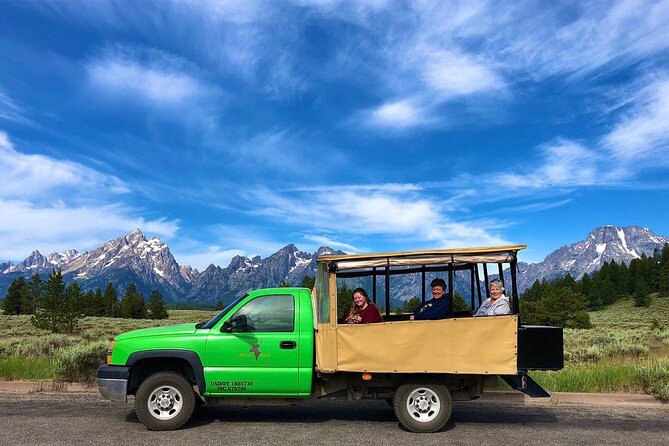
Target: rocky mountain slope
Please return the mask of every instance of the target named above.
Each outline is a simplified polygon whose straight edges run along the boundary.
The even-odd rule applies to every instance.
[[[292,243],[266,258],[235,256],[227,267],[211,265],[201,272],[186,265],[180,266],[173,257],[168,246],[157,238],[147,239],[138,228],[130,234],[111,240],[99,247],[83,254],[73,250],[43,256],[39,251],[34,251],[22,262],[15,264],[9,262],[0,264],[0,296],[4,296],[10,283],[20,275],[28,277],[36,272],[44,278],[54,269],[61,269],[66,280],[76,280],[86,289],[106,286],[108,282],[114,283],[120,293],[131,283],[137,284],[139,290],[147,297],[153,289],[159,290],[168,301],[192,302],[214,304],[219,300],[227,302],[252,289],[275,286],[284,281],[298,286],[305,275],[315,275],[317,258],[321,255],[342,252],[323,247],[313,254],[301,251]],[[550,254],[541,263],[518,262],[518,284],[521,292],[537,280],[554,278],[568,273],[577,278],[597,270],[607,261],[628,262],[644,254],[649,255],[669,242],[669,238],[655,235],[650,229],[634,226],[624,227],[604,226],[593,230],[586,239],[558,249]],[[421,293],[421,282],[419,273],[401,277],[394,276],[391,281],[394,304]],[[471,282],[468,275],[461,272],[455,275],[455,289],[468,299]],[[371,279],[359,279],[348,284],[352,286],[363,285],[371,292]],[[383,302],[385,282],[381,277],[377,284],[378,300]],[[427,274],[427,283],[438,274]]]
[[[548,255],[542,262],[529,264],[524,262],[518,262],[518,284],[520,292],[530,287],[535,280],[552,279],[570,274],[579,280],[585,273],[591,273],[600,269],[604,262],[614,260],[619,263],[629,263],[632,259],[639,258],[642,254],[651,255],[655,249],[662,249],[663,245],[669,242],[669,238],[654,234],[650,229],[637,226],[619,227],[610,225],[593,229],[584,240],[569,245],[565,245]]]

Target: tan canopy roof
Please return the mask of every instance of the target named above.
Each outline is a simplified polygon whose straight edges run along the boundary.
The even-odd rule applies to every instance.
[[[526,248],[526,245],[511,245],[507,246],[463,248],[381,253],[342,255],[326,255],[318,257],[318,262],[326,263],[335,262],[338,270],[391,266],[427,265],[457,263],[507,263],[512,261],[515,253]]]

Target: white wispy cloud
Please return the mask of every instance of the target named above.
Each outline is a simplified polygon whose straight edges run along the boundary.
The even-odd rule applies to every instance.
[[[630,107],[619,120],[610,133],[602,137],[602,143],[616,157],[626,164],[632,161],[651,161],[654,165],[663,164],[668,164],[667,154],[669,154],[669,79],[664,78],[653,81],[646,86],[629,101]]]
[[[308,234],[304,236],[305,239],[316,243],[318,246],[313,248],[314,250],[319,248],[321,246],[326,246],[335,249],[340,249],[350,254],[353,253],[357,253],[361,252],[365,250],[350,244],[339,241],[329,236],[315,235]]]
[[[62,202],[56,202],[47,206],[21,200],[0,200],[0,258],[12,260],[24,259],[32,250],[37,249],[44,253],[73,248],[78,250],[94,248],[104,241],[118,237],[119,233],[130,232],[136,228],[140,228],[147,233],[156,234],[168,239],[174,237],[179,227],[177,222],[163,219],[148,220],[133,215],[136,211],[117,204],[108,205],[71,206]]]
[[[592,185],[606,182],[607,178],[601,167],[601,158],[593,151],[574,141],[560,139],[554,142],[540,147],[541,159],[536,166],[526,167],[527,171],[522,173],[505,173],[497,175],[492,179],[492,183],[498,183],[505,187],[527,189],[539,189],[549,187],[567,187]]]
[[[422,185],[411,183],[381,183],[379,184],[357,184],[326,186],[325,185],[319,186],[300,187],[298,188],[292,189],[292,191],[311,192],[309,191],[329,192],[333,192],[335,193],[349,191],[360,192],[365,191],[396,192],[403,192],[418,191],[424,188]]]
[[[0,119],[14,122],[23,123],[31,123],[31,121],[26,115],[26,111],[21,107],[7,94],[0,88]]]
[[[115,176],[104,174],[75,162],[57,159],[42,155],[31,155],[19,152],[15,149],[6,132],[0,132],[0,171],[2,171],[5,182],[0,191],[0,198],[37,197],[55,189],[64,188],[78,188],[84,193],[93,189],[115,194],[128,192],[127,186]]]
[[[438,204],[438,199],[412,192],[394,193],[359,191],[339,191],[309,193],[308,197],[302,194],[283,194],[259,188],[253,196],[257,209],[253,214],[278,219],[316,230],[336,233],[343,237],[354,239],[370,235],[379,236],[385,239],[443,246],[466,246],[502,243],[503,239],[494,233],[496,223],[492,221],[484,222],[469,222],[453,220],[443,213]]]
[[[178,222],[161,218],[148,219],[141,216],[141,211],[115,202],[119,195],[130,193],[129,187],[115,176],[102,173],[78,163],[46,156],[25,154],[16,149],[5,132],[0,132],[0,169],[6,182],[0,190],[0,259],[16,260],[24,258],[34,249],[48,252],[72,248],[79,250],[93,248],[102,242],[119,236],[119,232],[129,232],[138,227],[147,232],[169,238],[174,237],[179,227]]]
[[[197,77],[197,68],[180,58],[158,50],[117,45],[103,52],[101,56],[90,61],[86,65],[89,81],[94,88],[110,100],[121,97],[125,100],[141,100],[160,106],[179,105],[210,97],[217,93],[217,89]]]
[[[402,129],[425,125],[435,121],[429,116],[428,107],[416,100],[407,99],[403,99],[386,103],[362,113],[364,118],[368,126],[374,127]]]

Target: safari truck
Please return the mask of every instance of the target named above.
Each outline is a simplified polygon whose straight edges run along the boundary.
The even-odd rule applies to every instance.
[[[452,402],[476,399],[484,392],[484,383],[499,376],[512,387],[533,397],[549,395],[529,376],[529,370],[560,370],[563,366],[563,334],[561,328],[521,325],[516,284],[516,255],[525,245],[353,255],[328,255],[319,257],[314,289],[296,288],[273,288],[257,290],[240,297],[207,322],[138,330],[118,335],[108,350],[107,364],[100,365],[97,374],[100,393],[107,399],[127,402],[128,395],[134,395],[135,414],[151,430],[173,430],[187,423],[197,405],[204,403],[246,406],[257,405],[292,404],[311,398],[379,399],[389,401],[400,423],[411,432],[434,432],[443,428],[451,417]],[[428,280],[438,276],[448,283],[447,299],[461,303],[451,317],[439,320],[410,320],[410,314],[391,314],[392,289],[403,284],[425,302]],[[337,315],[338,284],[364,284],[376,305],[383,309],[384,321],[372,324],[344,324]],[[504,281],[506,268],[508,272],[505,287],[510,295],[511,314],[485,317],[471,316],[480,305],[493,275]]]

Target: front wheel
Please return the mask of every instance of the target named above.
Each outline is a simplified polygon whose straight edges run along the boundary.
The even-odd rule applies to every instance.
[[[175,372],[159,372],[148,377],[138,388],[135,399],[135,412],[142,423],[150,430],[162,431],[178,429],[190,419],[195,407],[195,394],[192,386],[184,376]]]
[[[403,384],[394,392],[393,407],[398,420],[408,431],[420,433],[430,433],[439,431],[444,427],[450,418],[452,409],[452,402],[450,393],[445,385],[431,381],[416,381]]]

